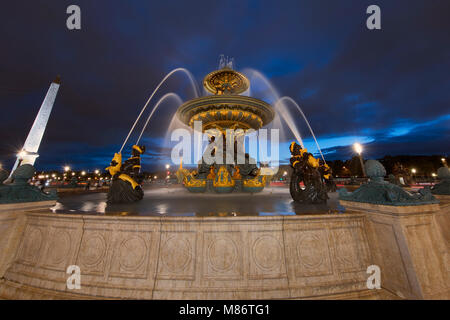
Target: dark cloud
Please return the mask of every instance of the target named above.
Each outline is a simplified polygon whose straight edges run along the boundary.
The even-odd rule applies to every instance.
[[[432,121],[449,113],[450,89],[450,45],[448,41],[450,2],[445,0],[424,1],[376,1],[382,11],[382,30],[370,31],[365,28],[366,8],[372,1],[192,1],[18,1],[3,3],[0,15],[0,38],[2,42],[0,53],[0,102],[2,124],[0,128],[0,161],[6,166],[12,163],[16,150],[21,147],[51,80],[60,73],[62,84],[43,141],[37,166],[45,168],[70,163],[88,168],[104,166],[119,148],[134,120],[150,94],[165,74],[176,67],[185,67],[193,73],[199,83],[204,75],[216,67],[219,54],[235,56],[237,69],[252,68],[259,70],[269,78],[281,94],[292,97],[300,103],[319,139],[328,137],[367,136],[375,139],[367,148],[375,155],[393,154],[448,153],[449,120],[443,120],[437,125]],[[146,133],[146,137],[163,137],[176,107],[168,103],[157,112]],[[154,102],[169,91],[176,91],[184,100],[192,97],[190,86],[184,75],[178,74],[166,84]],[[65,27],[66,9],[69,4],[78,4],[82,11],[82,31],[70,31]],[[168,151],[155,143],[154,152],[148,159],[149,165],[163,160]],[[346,156],[347,147],[336,146],[330,157]],[[405,123],[412,129],[407,134],[392,136],[391,131],[405,130]],[[303,136],[310,136],[299,116],[297,122]]]

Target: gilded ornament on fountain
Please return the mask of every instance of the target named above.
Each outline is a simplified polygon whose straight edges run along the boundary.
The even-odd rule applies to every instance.
[[[274,117],[274,112],[271,106],[267,103],[261,100],[240,94],[248,90],[250,83],[248,79],[242,74],[227,67],[211,72],[204,79],[203,84],[205,89],[212,94],[187,101],[178,109],[177,113],[180,120],[187,125],[193,127],[195,121],[202,121],[202,130],[217,129],[224,131],[227,129],[253,129],[257,130],[271,122]]]
[[[203,86],[209,95],[187,101],[178,108],[177,115],[182,122],[190,127],[194,127],[194,122],[201,121],[203,133],[210,128],[219,130],[229,139],[225,134],[227,129],[236,130],[240,129],[244,131],[250,129],[257,130],[269,124],[274,118],[275,114],[270,104],[263,101],[243,94],[250,88],[250,82],[245,75],[227,66],[207,74],[203,81]],[[255,164],[246,163],[229,165],[215,164],[208,166],[199,164],[198,172],[188,174],[180,171],[180,175],[183,174],[185,187],[192,192],[202,192],[206,190],[213,190],[219,193],[226,193],[235,191],[258,192],[264,188],[267,177],[262,174]],[[235,132],[232,139],[245,132]]]

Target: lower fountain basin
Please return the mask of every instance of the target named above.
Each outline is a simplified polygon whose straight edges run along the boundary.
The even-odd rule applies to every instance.
[[[105,194],[100,194],[61,198],[59,205],[72,214],[54,214],[45,209],[38,212],[7,212],[0,216],[0,299],[98,299],[113,298],[136,299],[306,299],[384,298],[385,290],[367,290],[367,267],[378,264],[385,274],[382,285],[392,293],[388,298],[435,299],[449,299],[448,274],[440,266],[445,266],[445,241],[442,236],[448,228],[447,206],[440,211],[406,214],[353,210],[343,214],[324,214],[326,208],[332,207],[337,195],[332,195],[327,207],[297,205],[290,200],[286,188],[274,188],[255,195],[243,194],[212,195],[183,193],[180,188],[167,188],[164,197],[161,190],[146,190],[147,196],[136,206],[108,207],[104,202]],[[67,266],[79,266],[81,274],[81,289],[67,289]],[[426,291],[421,287],[407,286],[409,279],[417,279],[427,284]],[[432,259],[424,260],[422,252],[427,252]]]
[[[188,190],[181,186],[162,187],[150,186],[145,188],[143,200],[128,204],[106,204],[106,195],[102,193],[64,196],[50,209],[55,213],[71,213],[108,215],[153,216],[246,216],[291,215],[317,214],[324,213],[342,213],[344,209],[338,205],[337,193],[330,193],[327,204],[315,205],[298,204],[292,200],[287,187],[267,187],[261,192],[252,194],[248,193],[196,193],[192,190]]]

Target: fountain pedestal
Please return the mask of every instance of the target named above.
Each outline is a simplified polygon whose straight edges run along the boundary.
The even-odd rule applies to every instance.
[[[381,268],[381,286],[400,297],[411,299],[450,299],[450,280],[448,267],[450,263],[450,254],[445,235],[450,224],[450,215],[448,210],[442,210],[438,204],[432,204],[416,206],[386,206],[345,201],[340,201],[349,213],[356,212],[365,212],[367,220],[366,225],[369,245],[371,249],[373,263]]]
[[[347,212],[365,212],[367,221],[366,227],[368,236],[368,242],[371,249],[373,264],[379,266],[381,271],[381,286],[398,296],[410,299],[450,299],[450,279],[449,275],[450,255],[448,243],[445,238],[448,233],[450,222],[450,216],[448,206],[442,207],[429,191],[422,189],[420,193],[409,193],[397,186],[382,180],[386,173],[385,169],[378,161],[368,160],[365,165],[367,173],[371,181],[351,193],[347,193],[345,189],[340,191],[340,204],[344,206]]]

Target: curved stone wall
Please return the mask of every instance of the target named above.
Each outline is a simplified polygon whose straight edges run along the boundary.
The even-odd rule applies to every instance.
[[[170,218],[69,215],[41,213],[27,213],[22,235],[12,263],[6,271],[0,295],[18,298],[29,298],[20,287],[26,285],[28,292],[40,292],[44,296],[50,292],[54,297],[103,298],[186,299],[256,299],[320,297],[366,290],[366,269],[371,260],[365,231],[363,214],[354,214],[281,217]],[[81,289],[69,290],[66,286],[66,270],[69,265],[78,265],[81,270]]]
[[[91,298],[176,299],[226,299],[381,298],[450,299],[450,285],[449,270],[450,248],[449,243],[450,199],[441,199],[440,207],[422,206],[422,212],[397,212],[392,208],[355,203],[347,205],[348,214],[260,217],[136,217],[73,215],[43,213],[3,212],[0,217],[0,298],[14,299]],[[367,267],[374,264],[380,267],[382,290],[367,290]],[[71,265],[78,265],[81,271],[81,289],[68,290],[66,269]]]

